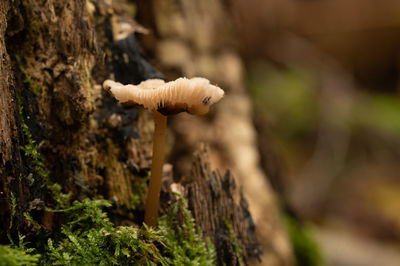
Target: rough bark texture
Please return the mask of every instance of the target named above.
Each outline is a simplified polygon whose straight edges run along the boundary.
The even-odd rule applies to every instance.
[[[201,226],[203,233],[211,238],[216,247],[218,255],[218,262],[222,265],[227,262],[232,262],[232,265],[239,265],[242,258],[246,262],[255,262],[255,259],[260,259],[261,250],[255,235],[255,225],[248,208],[248,202],[244,197],[242,191],[236,184],[235,180],[228,170],[222,177],[217,169],[212,169],[209,157],[209,151],[205,148],[201,148],[194,153],[192,173],[189,180],[186,180],[186,194],[189,206],[197,223]],[[242,254],[237,254],[236,248],[240,248]]]
[[[5,39],[5,34],[7,26],[7,14],[10,7],[8,2],[1,1],[0,5],[0,71],[1,75],[0,84],[0,106],[2,110],[2,114],[0,117],[0,151],[1,149],[0,160],[1,165],[0,169],[1,181],[1,189],[0,196],[2,208],[0,208],[0,218],[4,224],[0,231],[2,240],[4,240],[4,235],[7,230],[12,227],[13,222],[11,217],[10,184],[14,176],[18,176],[18,163],[13,163],[12,158],[19,156],[18,142],[11,140],[17,136],[16,115],[12,92],[8,88],[13,84],[10,75],[11,69],[10,62],[10,58],[6,50]]]
[[[82,154],[77,152],[85,139],[85,128],[88,123],[89,113],[93,110],[89,77],[93,59],[92,55],[96,50],[92,31],[84,14],[84,2],[80,1],[68,3],[52,2],[41,3],[36,1],[14,1],[10,3],[2,1],[2,26],[7,27],[0,36],[1,40],[5,67],[1,69],[2,88],[1,95],[5,96],[3,103],[7,111],[1,116],[8,120],[2,139],[1,149],[2,165],[1,182],[5,200],[10,203],[10,197],[15,197],[17,208],[14,216],[11,215],[11,207],[3,209],[2,238],[10,227],[12,232],[27,232],[29,225],[24,218],[24,212],[36,218],[46,214],[40,211],[49,199],[47,191],[42,189],[43,179],[35,167],[35,160],[22,151],[20,147],[27,145],[29,138],[21,129],[25,123],[41,152],[45,155],[48,166],[55,181],[72,188],[73,178],[78,182],[83,178],[78,172],[79,159]],[[6,134],[11,128],[13,134]]]
[[[58,182],[63,188],[63,192],[72,192],[75,199],[98,194],[113,201],[116,205],[115,212],[124,217],[133,218],[131,202],[135,183],[140,182],[141,177],[146,176],[151,162],[151,127],[147,126],[147,115],[139,116],[136,108],[120,106],[97,85],[112,72],[112,60],[118,60],[119,53],[111,53],[113,46],[112,22],[114,17],[111,6],[101,1],[95,7],[91,2],[79,1],[32,1],[1,2],[1,48],[2,53],[1,78],[2,127],[1,142],[1,172],[2,198],[6,203],[1,210],[1,239],[6,239],[7,231],[15,235],[17,232],[26,233],[34,229],[26,218],[26,213],[48,229],[55,225],[51,215],[43,210],[45,206],[50,207],[54,204],[51,195],[43,185],[46,181],[44,174],[40,173],[33,157],[23,152],[21,148],[29,143],[29,137],[22,129],[25,123],[32,136],[37,152],[41,154],[51,182]],[[133,59],[131,77],[133,83],[160,74],[153,69],[143,67],[142,55],[136,44],[136,54],[129,54]],[[15,215],[12,215],[11,197],[16,199]],[[109,53],[105,63],[102,59]]]
[[[118,1],[112,6],[110,1],[58,1],[16,0],[0,2],[0,135],[0,243],[7,243],[7,234],[16,239],[17,234],[34,235],[36,229],[27,217],[32,217],[44,229],[52,231],[60,222],[57,215],[46,211],[45,207],[55,207],[51,192],[43,185],[47,182],[60,183],[63,192],[71,192],[74,198],[101,197],[111,200],[115,206],[111,214],[116,223],[140,224],[143,219],[143,206],[133,206],[132,200],[139,183],[146,177],[151,165],[152,121],[148,113],[138,108],[121,106],[99,86],[105,78],[111,77],[124,82],[137,83],[147,78],[164,77],[145,60],[133,32],[147,32],[132,19],[131,4],[125,1]],[[265,265],[288,265],[291,261],[290,249],[280,221],[273,195],[263,174],[259,171],[252,134],[250,110],[239,108],[236,115],[246,121],[244,125],[250,132],[249,145],[237,144],[250,150],[250,164],[242,162],[241,152],[232,148],[236,139],[225,137],[232,127],[224,123],[233,117],[225,112],[232,106],[245,106],[249,104],[243,88],[241,61],[235,51],[222,48],[232,42],[229,19],[209,20],[213,16],[226,16],[223,1],[200,1],[185,2],[159,1],[139,1],[137,5],[142,22],[157,32],[141,41],[149,54],[155,54],[161,67],[168,77],[202,75],[220,83],[230,95],[225,98],[228,108],[215,111],[212,125],[221,137],[220,147],[215,140],[208,139],[216,151],[211,154],[217,166],[233,169],[244,189],[244,196],[250,195],[251,186],[244,182],[246,174],[257,177],[262,191],[261,198],[267,202],[257,206],[250,197],[250,210],[254,209],[256,224],[262,225],[257,234],[263,246]],[[248,262],[259,254],[250,215],[243,196],[230,175],[221,176],[208,166],[205,151],[196,154],[193,172],[193,184],[186,183],[188,202],[198,223],[217,244],[220,264],[237,264],[240,257],[226,238],[229,232],[227,224],[231,225],[244,260]],[[186,130],[175,126],[174,132],[184,140],[174,148],[183,154],[192,153],[199,140]],[[204,213],[197,206],[206,199],[212,211]],[[197,130],[203,130],[207,120],[193,120]],[[178,173],[187,175],[189,171],[183,171],[185,163],[179,163]],[[29,146],[35,149],[28,154],[25,148]],[[214,195],[210,199],[199,191]],[[227,217],[213,217],[223,212]],[[178,174],[172,179],[181,180]],[[247,166],[255,168],[251,172]]]
[[[216,248],[218,265],[247,265],[260,264],[262,251],[257,239],[254,222],[249,210],[248,201],[243,197],[242,188],[237,186],[235,180],[228,170],[222,177],[218,169],[213,169],[209,156],[210,152],[206,145],[201,144],[192,157],[192,167],[190,175],[181,182],[176,184],[173,180],[172,169],[171,165],[164,166],[164,176],[162,193],[161,198],[161,209],[166,211],[168,206],[175,202],[183,195],[186,199],[187,207],[191,212],[196,222],[196,225],[200,227],[205,241],[211,240]],[[183,221],[184,214],[178,211],[177,219]]]

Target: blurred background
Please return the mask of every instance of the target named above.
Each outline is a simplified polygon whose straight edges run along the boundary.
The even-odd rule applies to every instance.
[[[400,265],[400,100],[399,96],[400,50],[400,0],[237,0],[232,3],[240,48],[246,66],[246,82],[253,104],[253,112],[262,164],[287,211],[299,219],[323,254],[323,265]]]

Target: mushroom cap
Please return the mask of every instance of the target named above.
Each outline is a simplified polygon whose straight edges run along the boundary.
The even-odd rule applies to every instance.
[[[165,115],[174,114],[185,111],[192,114],[204,114],[208,112],[210,106],[220,100],[224,96],[224,91],[218,87],[211,84],[208,79],[196,77],[191,79],[183,78],[178,78],[177,80],[166,83],[162,80],[158,79],[151,79],[144,81],[137,85],[125,85],[111,80],[107,80],[103,83],[103,87],[107,90],[109,89],[115,98],[124,103],[132,102],[143,105],[146,108],[153,111],[156,110]]]

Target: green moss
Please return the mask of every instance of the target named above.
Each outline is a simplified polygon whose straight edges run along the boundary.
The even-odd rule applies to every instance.
[[[291,241],[294,252],[297,262],[298,266],[318,266],[323,264],[323,259],[320,250],[318,246],[308,231],[301,227],[296,220],[289,216],[286,216],[285,219],[286,225]]]
[[[110,202],[103,200],[95,200],[85,199],[82,201],[74,201],[69,208],[56,210],[65,214],[66,223],[62,227],[60,232],[52,239],[48,239],[47,248],[42,260],[42,264],[49,265],[111,265],[115,264],[126,265],[149,265],[154,264],[158,261],[162,264],[165,262],[155,244],[160,242],[161,237],[155,231],[149,230],[142,230],[132,227],[115,227],[108,217],[106,213],[102,211],[102,208],[111,206]]]
[[[25,69],[22,65],[22,62],[18,54],[15,54],[16,62],[17,60],[17,65],[19,69],[24,76],[24,83],[26,83],[32,91],[33,92],[38,96],[41,94],[42,89],[40,85],[35,85],[31,78]]]
[[[32,163],[38,175],[42,178],[47,189],[51,191],[57,203],[57,208],[65,208],[70,203],[70,199],[72,195],[70,193],[66,194],[62,193],[62,189],[60,185],[51,181],[49,177],[49,172],[45,164],[45,160],[38,150],[36,144],[35,140],[33,138],[28,126],[25,122],[21,100],[17,92],[16,91],[15,97],[16,95],[17,106],[19,118],[21,125],[22,130],[26,139],[26,143],[24,146],[20,146],[20,149],[24,152],[26,156],[32,159]],[[34,181],[33,177],[28,177],[28,183],[32,184]],[[11,200],[13,199],[11,196]]]
[[[130,205],[132,209],[135,209],[141,204],[146,191],[147,186],[147,182],[150,178],[151,172],[149,171],[147,176],[146,177],[141,179],[139,183],[135,188],[135,190],[133,194],[132,193],[131,203]]]
[[[34,249],[26,249],[24,241],[24,236],[20,236],[18,245],[13,244],[9,245],[0,245],[0,266],[6,266],[29,265],[37,265],[38,261],[39,261],[40,255],[37,254],[33,255]]]
[[[48,239],[46,252],[42,257],[42,264],[57,265],[111,265],[115,264],[122,265],[213,265],[215,260],[215,252],[211,244],[207,245],[202,241],[201,233],[196,227],[189,211],[185,209],[183,200],[172,206],[170,214],[160,219],[160,228],[156,230],[145,227],[141,229],[133,227],[123,226],[115,227],[101,208],[112,206],[109,202],[104,200],[94,200],[86,199],[82,201],[74,201],[70,208],[55,210],[64,214],[67,222],[62,226],[61,231],[54,239]],[[184,224],[180,228],[175,219],[179,208],[181,208],[184,215]]]
[[[65,194],[61,192],[62,189],[60,185],[52,182],[49,177],[49,172],[45,164],[45,160],[38,150],[36,144],[35,140],[33,138],[28,126],[25,122],[21,100],[19,94],[16,92],[15,94],[16,98],[18,114],[21,125],[22,131],[25,137],[26,145],[18,147],[24,152],[26,156],[32,160],[33,166],[37,173],[43,180],[43,186],[46,186],[47,189],[51,191],[57,203],[57,208],[62,208],[67,207],[70,201],[71,194]],[[32,219],[29,213],[24,213],[25,218],[33,225],[36,230],[42,227]],[[16,208],[16,200],[13,194],[11,192],[12,215],[14,216]],[[32,185],[34,181],[33,177],[28,176],[27,180],[30,185]]]
[[[20,146],[20,150],[24,151],[25,155],[26,156],[31,158],[35,169],[37,172],[37,174],[43,178],[45,182],[48,182],[48,177],[49,173],[45,166],[44,162],[45,160],[44,159],[38,151],[37,149],[35,140],[34,140],[30,131],[29,128],[25,122],[25,121],[22,108],[21,100],[18,94],[19,93],[16,93],[17,107],[22,130],[26,138],[26,143],[24,146]]]
[[[168,215],[160,218],[159,223],[160,232],[164,239],[166,245],[167,255],[167,260],[170,265],[215,265],[216,252],[210,240],[208,240],[207,246],[202,237],[202,233],[200,229],[196,227],[195,222],[191,215],[190,211],[185,206],[185,202],[182,197],[178,202],[174,204],[170,207],[170,211]],[[183,214],[184,222],[182,226],[178,226],[176,219],[179,208]],[[178,228],[175,231],[174,228]]]
[[[16,212],[16,206],[17,208],[16,204],[17,206],[16,201],[16,199],[13,193],[11,191],[10,195],[11,203],[11,213],[13,218]]]
[[[28,214],[30,213],[24,212],[24,217],[32,224],[33,228],[36,228],[34,229],[38,230],[42,227]]]
[[[242,256],[242,251],[239,246],[238,242],[237,237],[231,225],[227,219],[225,217],[224,219],[224,223],[229,233],[231,241],[232,244],[238,259],[238,264],[242,266],[244,264]]]
[[[70,205],[72,195],[70,192],[66,194],[64,193],[62,193],[62,186],[56,183],[50,183],[47,185],[47,189],[49,189],[52,193],[53,196],[57,203],[57,208],[60,209],[69,207]],[[49,210],[47,211],[51,211],[53,210]]]
[[[8,246],[0,246],[0,262],[4,256],[8,264],[0,264],[3,265],[122,265],[215,265],[215,250],[210,240],[207,244],[203,241],[201,231],[197,228],[189,210],[185,209],[185,203],[183,199],[171,206],[169,214],[160,218],[159,229],[141,228],[126,226],[116,226],[111,222],[103,208],[108,208],[112,206],[110,202],[105,200],[88,198],[81,201],[75,201],[71,203],[63,203],[64,208],[60,208],[51,211],[61,214],[65,223],[61,226],[60,230],[56,230],[51,238],[45,238],[45,243],[34,242],[38,250],[24,248],[22,241],[18,248],[12,245]],[[177,222],[178,212],[183,214],[183,224],[181,225]],[[25,216],[35,227],[39,225],[25,212]]]

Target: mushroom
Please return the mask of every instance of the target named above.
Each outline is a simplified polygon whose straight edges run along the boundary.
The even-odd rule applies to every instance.
[[[206,114],[211,105],[219,101],[224,96],[224,91],[218,87],[210,84],[208,79],[196,77],[190,79],[182,78],[166,83],[162,80],[158,79],[151,79],[144,81],[137,85],[125,85],[111,80],[107,80],[103,83],[103,87],[111,92],[114,97],[123,103],[136,103],[141,105],[153,112],[155,125],[152,162],[150,182],[146,202],[144,223],[151,227],[155,227],[157,223],[159,202],[159,197],[161,186],[162,170],[165,154],[165,140],[167,119],[167,115],[174,114],[185,111],[191,114]]]

